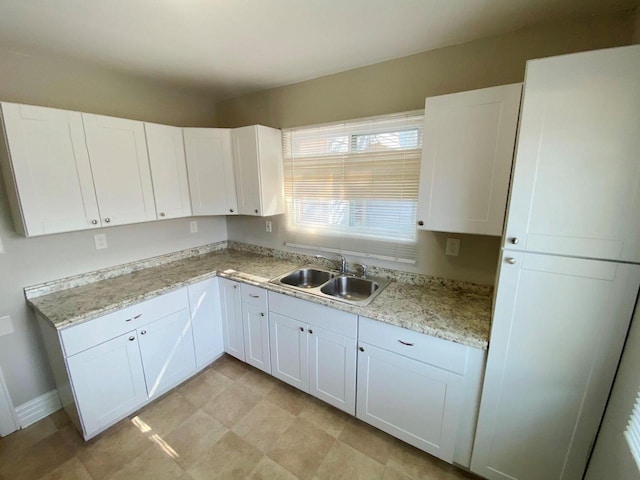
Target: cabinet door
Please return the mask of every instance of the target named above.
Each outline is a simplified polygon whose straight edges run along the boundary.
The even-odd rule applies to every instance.
[[[99,345],[67,358],[68,369],[86,437],[90,437],[94,433],[107,427],[136,409],[146,401],[147,393],[137,337],[135,331],[115,338]]]
[[[201,368],[210,363],[217,358],[224,352],[219,287],[217,278],[213,278],[188,286],[188,292],[197,368]]]
[[[528,61],[505,240],[507,248],[581,257],[640,262],[640,164],[638,157],[640,146],[640,45]]]
[[[152,185],[143,122],[83,113],[82,115],[94,182],[103,225],[117,225],[155,220],[156,216]]]
[[[462,402],[462,376],[411,359],[361,342],[358,357],[358,384],[357,417],[362,420],[400,439],[448,462],[452,462],[459,415]]]
[[[239,285],[235,282],[221,278],[219,279],[220,291],[224,351],[229,354],[245,362],[244,340],[240,291]]]
[[[517,84],[428,98],[426,98],[424,132],[417,217],[418,229],[501,236],[503,228],[522,86]]]
[[[192,332],[189,313],[188,309],[182,309],[153,322],[138,329],[138,334],[141,356],[143,364],[147,390],[149,398],[156,397],[186,378],[196,370],[196,365]]]
[[[182,128],[156,124],[144,123],[153,187],[157,218],[164,219],[183,217],[191,215],[191,209],[183,138]]]
[[[308,330],[309,336],[309,366],[310,378],[309,393],[326,402],[352,415],[355,413],[356,365],[356,340],[315,326],[310,325]]]
[[[8,191],[15,194],[9,196],[18,231],[28,236],[32,236],[100,227],[100,219],[80,113],[55,109],[7,103],[2,103],[2,115],[11,164],[2,164]]]
[[[275,313],[269,312],[271,359],[272,375],[289,384],[306,392],[309,391],[308,337],[306,324],[285,316]]]
[[[503,257],[498,283],[488,358],[471,468],[480,475],[492,479],[581,479],[602,416],[622,349],[640,283],[640,265],[636,265],[544,255],[507,252]]]
[[[258,162],[258,155],[259,155],[256,126],[249,126],[247,127],[237,128],[232,131],[233,152],[238,204],[238,212],[243,215],[261,215],[260,196],[260,174]]]
[[[246,303],[242,304],[245,359],[247,363],[268,373],[271,373],[271,364],[269,342],[269,325],[267,313],[263,307],[258,306]]]
[[[231,152],[231,133],[230,129],[184,128],[183,131],[190,190],[192,210],[194,215],[224,215],[237,214],[238,210],[232,153]]]

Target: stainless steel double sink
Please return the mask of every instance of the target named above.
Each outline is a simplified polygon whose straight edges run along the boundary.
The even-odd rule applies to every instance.
[[[271,280],[270,282],[315,295],[355,305],[368,305],[391,282],[387,279],[373,278],[363,278],[348,274],[327,270],[314,266],[305,266],[284,274]]]

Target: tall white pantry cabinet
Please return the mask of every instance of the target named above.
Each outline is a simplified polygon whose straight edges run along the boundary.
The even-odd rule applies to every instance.
[[[473,471],[489,479],[529,480],[582,479],[602,417],[629,326],[640,283],[640,46],[630,46],[528,61],[527,66],[511,189],[501,258],[485,379],[471,467]]]

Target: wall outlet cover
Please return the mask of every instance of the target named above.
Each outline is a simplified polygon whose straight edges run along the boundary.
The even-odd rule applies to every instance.
[[[9,315],[1,317],[0,318],[0,336],[6,335],[10,334],[14,332],[14,329],[11,317]]]
[[[453,256],[459,256],[460,246],[460,239],[452,238],[447,238],[446,249],[446,255]]]
[[[193,233],[197,233],[198,231],[198,222],[196,221],[190,221],[190,232]]]
[[[95,247],[97,250],[102,249],[106,249],[107,247],[107,241],[106,234],[102,233],[100,234],[96,234],[94,235]]]
[[[0,254],[6,253],[5,252],[4,248],[3,246],[2,239],[0,236]]]
[[[266,232],[271,233],[272,233],[272,222],[269,220],[267,220],[266,223]]]

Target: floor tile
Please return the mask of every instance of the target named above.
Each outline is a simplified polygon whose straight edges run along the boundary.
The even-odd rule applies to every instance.
[[[167,395],[155,401],[137,413],[134,417],[148,426],[154,433],[162,436],[169,433],[188,418],[195,413],[198,408],[177,391],[173,391]]]
[[[220,440],[197,462],[188,469],[188,473],[196,480],[225,479],[245,479],[258,463],[263,455],[260,451],[242,439],[232,432],[229,432]]]
[[[355,418],[350,418],[338,438],[343,442],[363,453],[380,463],[384,465],[389,458],[390,452],[396,441],[393,437]]]
[[[248,477],[251,480],[295,480],[299,477],[297,477],[269,458],[265,456],[258,463],[255,468]]]
[[[266,452],[282,434],[295,421],[295,416],[271,402],[263,399],[246,415],[233,427],[233,431],[245,440],[250,443],[263,452]]]
[[[403,473],[392,467],[387,465],[384,470],[381,480],[413,480],[409,476]]]
[[[199,410],[163,439],[166,444],[165,448],[176,453],[175,461],[185,469],[192,465],[212,448],[215,443],[219,440],[227,433],[228,429],[216,420],[201,410]],[[159,443],[160,448],[164,447]]]
[[[235,383],[226,389],[219,395],[205,404],[201,409],[210,415],[228,428],[232,427],[259,402],[260,396],[248,387]]]
[[[347,414],[313,397],[309,397],[303,408],[298,416],[308,421],[333,436],[337,438],[340,434],[351,417]]]
[[[250,388],[260,395],[263,396],[271,392],[281,382],[270,375],[263,372],[257,369],[253,368],[239,378],[237,382]]]
[[[180,478],[184,472],[182,468],[166,453],[158,449],[150,448],[128,463],[121,469],[112,475],[108,477],[108,480],[129,480],[133,479],[140,480],[174,480]]]
[[[311,478],[316,471],[335,442],[334,438],[322,430],[303,419],[297,418],[267,453],[269,457],[302,479]]]
[[[334,445],[325,458],[318,469],[315,478],[319,480],[371,480],[380,479],[384,470],[384,466],[374,460],[370,457],[337,440]]]
[[[304,408],[309,397],[309,395],[289,385],[279,382],[274,388],[266,397],[266,399],[274,403],[280,407],[288,411],[294,415],[298,415]]]
[[[73,457],[60,466],[44,476],[39,479],[41,480],[92,480],[91,476],[84,466],[77,457]]]
[[[17,431],[6,437],[0,438],[0,464],[8,459],[12,459],[22,450],[29,447],[57,431],[57,427],[55,421],[49,416],[24,429]]]
[[[196,377],[186,382],[178,388],[178,392],[182,395],[189,401],[197,407],[201,407],[209,401],[218,395],[234,382],[229,378],[211,369],[207,369]]]
[[[401,441],[397,441],[391,450],[389,458],[388,465],[416,480],[426,479],[433,480],[446,480],[450,478],[450,474],[454,471],[454,466],[442,461],[427,453]]]
[[[226,376],[234,381],[238,379],[248,371],[251,367],[229,355],[226,355],[221,358],[212,364],[211,369]]]

